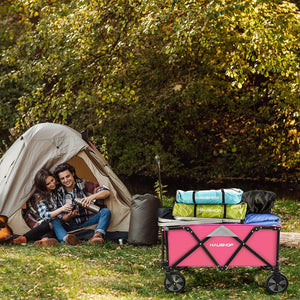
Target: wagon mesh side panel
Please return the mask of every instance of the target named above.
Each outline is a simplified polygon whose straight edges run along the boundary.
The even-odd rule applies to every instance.
[[[168,262],[169,266],[188,267],[188,266],[195,267],[199,266],[206,267],[215,266],[219,267],[238,266],[265,266],[267,265],[276,266],[278,253],[278,230],[274,230],[273,227],[260,227],[249,225],[191,225],[187,227],[173,228],[168,229],[167,250]],[[215,236],[212,234],[221,227],[227,230],[226,236]]]

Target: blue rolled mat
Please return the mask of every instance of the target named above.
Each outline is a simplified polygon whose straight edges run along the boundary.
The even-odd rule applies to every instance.
[[[196,190],[187,191],[177,190],[176,195],[176,203],[193,204],[236,204],[240,203],[242,197],[243,191],[237,188],[226,188],[228,189],[210,190],[200,190],[196,191]]]
[[[249,213],[251,214],[246,214],[245,218],[243,223],[245,224],[264,225],[279,225],[281,221],[281,219],[277,216],[271,213],[261,214],[253,213]]]

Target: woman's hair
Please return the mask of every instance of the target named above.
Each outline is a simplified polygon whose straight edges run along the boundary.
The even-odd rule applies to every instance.
[[[36,174],[34,180],[37,195],[36,204],[41,201],[44,200],[50,200],[50,194],[47,188],[46,183],[46,179],[50,176],[54,177],[54,176],[49,170],[45,169],[40,169]]]

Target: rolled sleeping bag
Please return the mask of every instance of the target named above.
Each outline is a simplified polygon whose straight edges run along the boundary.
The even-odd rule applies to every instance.
[[[243,220],[245,218],[247,207],[246,203],[237,204],[233,205],[222,204],[218,205],[202,204],[197,204],[191,205],[193,204],[174,203],[173,210],[173,217],[191,217],[212,218],[235,219],[239,220]]]
[[[177,190],[176,195],[176,202],[180,203],[189,204],[235,204],[240,203],[243,193],[242,189],[234,188],[226,188],[228,189],[210,190],[193,190],[187,191]]]
[[[131,208],[130,225],[129,223],[128,243],[138,245],[150,245],[157,244],[158,238],[158,224],[157,213],[160,206],[160,200],[155,196],[150,194],[138,195],[138,194],[133,196]]]
[[[244,221],[244,224],[266,225],[280,225],[281,220],[280,217],[277,216],[271,213],[262,214],[250,213],[251,214],[246,214]]]

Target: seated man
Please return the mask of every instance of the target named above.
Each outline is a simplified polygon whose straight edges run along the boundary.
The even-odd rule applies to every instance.
[[[111,213],[109,209],[103,208],[96,214],[92,214],[87,208],[91,203],[98,199],[107,199],[110,195],[110,190],[104,186],[99,186],[84,180],[77,177],[74,167],[66,163],[64,163],[57,166],[54,172],[55,175],[62,185],[58,190],[58,207],[64,206],[67,203],[72,203],[75,209],[70,212],[61,214],[57,217],[63,221],[64,229],[54,226],[55,233],[59,241],[62,241],[67,234],[67,231],[70,231],[85,227],[90,225],[97,224],[94,235],[89,241],[90,242],[102,245],[104,242],[104,237],[110,221]],[[75,205],[74,200],[76,198],[81,198],[81,205]]]

